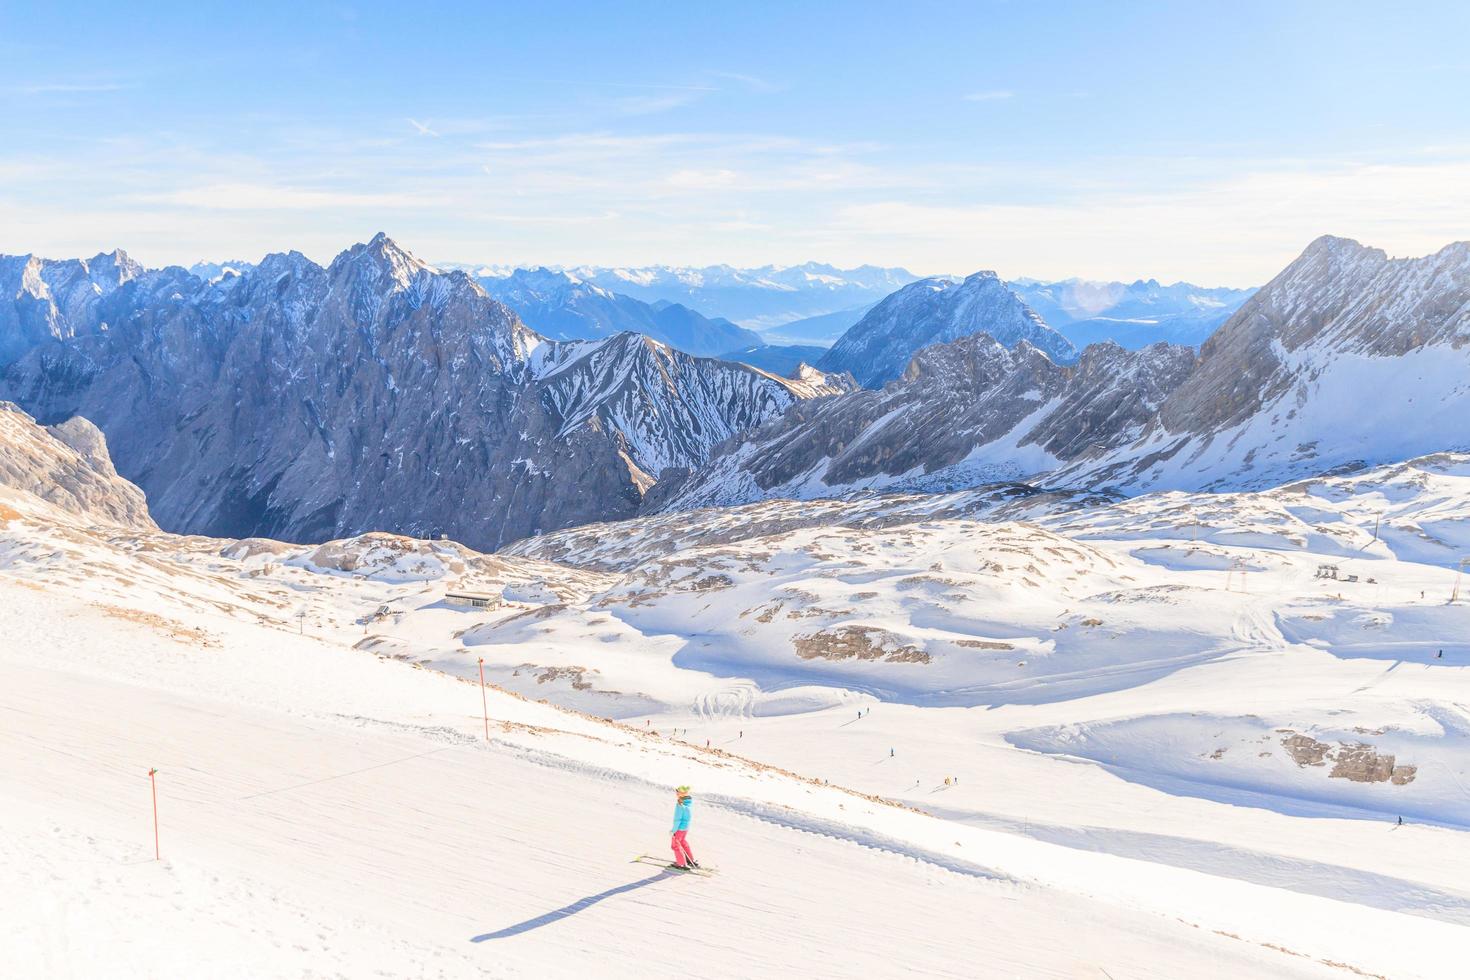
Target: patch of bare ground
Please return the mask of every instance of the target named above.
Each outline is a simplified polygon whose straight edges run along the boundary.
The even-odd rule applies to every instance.
[[[928,653],[910,644],[903,643],[900,637],[888,631],[873,627],[849,625],[812,634],[792,636],[792,643],[799,658],[806,659],[881,661],[892,663],[930,663],[932,659]]]
[[[19,512],[4,504],[0,504],[0,524],[7,524],[13,520],[20,520],[22,516]]]
[[[684,591],[702,592],[732,588],[735,584],[733,579],[728,574],[718,573],[704,576],[687,583],[680,583]]]
[[[1329,762],[1334,763],[1328,778],[1342,778],[1357,782],[1389,782],[1393,785],[1406,785],[1417,777],[1417,765],[1397,764],[1395,755],[1379,753],[1374,746],[1364,743],[1325,743],[1289,730],[1277,730],[1287,736],[1281,742],[1298,766],[1324,766]]]
[[[852,615],[853,610],[834,610],[816,606],[803,609],[792,609],[787,611],[786,619],[816,618],[833,618]]]
[[[513,676],[519,676],[522,670],[532,672],[539,685],[560,680],[569,680],[572,688],[578,691],[592,690],[592,684],[584,679],[589,669],[579,666],[542,666],[526,663],[513,672]],[[604,692],[612,694],[618,692]]]
[[[213,636],[203,629],[188,627],[174,620],[149,612],[98,603],[97,607],[108,616],[149,627],[180,643],[208,648],[218,647],[219,643]]]
[[[1014,645],[999,641],[968,639],[962,639],[953,641],[958,646],[977,649],[1005,651],[1015,650]]]
[[[899,588],[910,589],[931,585],[949,588],[964,587],[967,583],[953,578],[926,574],[920,574],[907,577],[899,580],[896,584]]]

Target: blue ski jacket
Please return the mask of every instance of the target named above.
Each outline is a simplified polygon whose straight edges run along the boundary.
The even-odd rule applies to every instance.
[[[677,803],[674,814],[674,820],[671,833],[689,829],[691,817],[691,799],[686,797],[682,799]]]

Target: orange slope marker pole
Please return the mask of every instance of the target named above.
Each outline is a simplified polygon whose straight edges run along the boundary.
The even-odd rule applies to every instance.
[[[152,793],[153,815],[155,838],[155,860],[160,860],[158,817],[156,786],[156,774],[158,770],[155,768],[150,768],[149,773],[151,793]]]
[[[482,710],[484,715],[485,737],[486,741],[489,742],[488,723],[488,707],[483,668],[484,660],[482,656],[479,660],[479,667],[480,683],[482,694]]]

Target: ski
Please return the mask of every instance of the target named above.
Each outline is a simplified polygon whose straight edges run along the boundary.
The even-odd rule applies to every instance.
[[[651,855],[644,854],[634,857],[630,863],[642,863],[662,868],[673,873],[682,874],[689,874],[707,877],[712,877],[717,873],[717,869],[710,867],[688,868],[681,869],[674,866],[669,860],[655,857]]]

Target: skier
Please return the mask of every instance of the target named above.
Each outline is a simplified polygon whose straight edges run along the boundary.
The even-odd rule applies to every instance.
[[[686,836],[691,818],[691,808],[692,796],[688,785],[676,788],[676,805],[671,833],[671,845],[675,858],[670,867],[679,870],[687,870],[700,867],[689,850]]]

